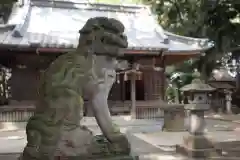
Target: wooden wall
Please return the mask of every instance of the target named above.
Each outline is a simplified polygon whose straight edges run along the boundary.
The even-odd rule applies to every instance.
[[[35,101],[36,97],[38,84],[39,80],[39,76],[40,72],[38,70],[32,69],[27,69],[13,68],[12,71],[12,75],[9,81],[11,95],[11,99],[9,100],[20,101]]]
[[[30,68],[25,69],[13,68],[12,70],[12,74],[11,81],[10,79],[9,83],[11,86],[11,92],[12,94],[11,101],[34,101],[36,98],[36,92],[39,80],[39,77],[40,73],[38,69]],[[162,98],[162,97],[164,93],[163,92],[164,82],[162,81],[164,74],[162,71],[144,70],[143,70],[142,78],[144,85],[143,83],[144,91],[144,100],[156,100]],[[124,94],[126,92],[122,83],[115,83],[109,96],[109,100],[123,100]],[[145,60],[146,59],[139,61],[143,65],[147,65],[152,63],[152,61],[147,59]],[[123,76],[124,75],[120,76],[120,81],[123,81]],[[142,89],[138,91],[142,92]],[[124,86],[127,87],[129,86]]]
[[[163,95],[164,97],[164,92],[162,92],[166,89],[164,89],[165,79],[165,75],[163,70],[159,71],[155,71],[151,69],[147,69],[149,70],[144,70],[142,71],[143,73],[142,77],[144,82],[145,98],[145,100],[153,100],[162,99]],[[144,59],[138,62],[141,64],[144,65],[150,65],[154,62],[153,61],[152,59]]]

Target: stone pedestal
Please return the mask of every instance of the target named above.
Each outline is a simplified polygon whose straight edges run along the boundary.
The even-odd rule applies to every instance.
[[[227,92],[226,95],[226,99],[225,97],[226,101],[226,111],[228,114],[232,114],[232,105],[231,100],[232,102],[232,97],[230,92]]]
[[[185,156],[193,158],[206,158],[208,157],[217,155],[217,152],[213,145],[211,141],[204,136],[202,135],[196,136],[198,135],[193,135],[189,134],[188,136],[184,137],[182,145],[177,145],[176,151],[179,153],[180,153]]]
[[[160,108],[163,110],[164,110],[164,122],[163,131],[185,131],[185,117],[184,106],[180,104],[170,104]]]

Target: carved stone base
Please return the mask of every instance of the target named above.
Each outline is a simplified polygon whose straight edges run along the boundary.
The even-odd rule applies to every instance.
[[[183,138],[184,145],[188,148],[199,149],[214,148],[213,143],[212,141],[205,136],[203,135],[193,135],[189,134],[189,135]]]
[[[204,149],[190,149],[183,147],[185,146],[177,145],[177,150],[176,148],[177,153],[178,153],[189,158],[199,158],[203,159],[211,157],[217,157],[220,155],[218,155],[216,150],[212,148]]]
[[[86,129],[79,128],[79,130],[77,131],[73,131],[76,133],[69,133],[68,135],[69,141],[73,141],[69,144],[64,146],[64,141],[62,141],[62,145],[59,145],[60,147],[58,152],[55,157],[55,160],[135,160],[138,158],[130,156],[130,150],[125,150],[130,146],[127,146],[123,149],[119,148],[114,145],[109,143],[105,137],[101,135],[95,136],[94,136],[85,128]],[[78,144],[77,146],[75,145]]]
[[[87,157],[79,156],[75,156],[73,157],[55,157],[55,160],[138,160],[138,158],[134,158],[131,156],[122,156],[106,157],[107,156],[103,157]]]
[[[185,117],[184,108],[180,106],[175,105],[177,106],[171,105],[173,106],[168,106],[168,108],[164,108],[164,125],[162,129],[164,131],[173,132],[186,131],[185,125]]]
[[[214,147],[213,143],[208,139],[204,136],[202,135],[196,136],[198,135],[189,135],[186,137],[184,137],[184,143],[181,145],[177,145],[176,148],[177,153],[179,153],[185,156],[193,158],[205,158],[215,156],[219,156],[220,153],[221,155],[221,151],[220,151]]]

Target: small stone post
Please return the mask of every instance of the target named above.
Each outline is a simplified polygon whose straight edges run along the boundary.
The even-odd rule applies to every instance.
[[[209,141],[204,135],[205,124],[204,115],[204,111],[209,110],[211,105],[207,104],[207,93],[211,91],[216,90],[210,86],[206,84],[202,83],[200,79],[194,79],[192,83],[181,88],[181,91],[186,92],[188,92],[189,98],[190,96],[189,102],[190,103],[185,105],[185,110],[189,111],[189,119],[188,132],[188,136],[184,137],[184,143],[182,146],[178,146],[177,149],[180,153],[183,153],[188,156],[192,158],[206,158],[210,150],[214,149],[212,145]]]
[[[226,111],[228,114],[232,114],[232,102],[231,104],[232,98],[232,97],[231,93],[232,95],[231,91],[226,91],[225,99],[226,101]]]
[[[161,110],[165,111],[164,112],[164,124],[162,128],[163,131],[172,132],[186,131],[184,123],[185,123],[185,118],[184,105],[182,104],[166,104],[162,103],[161,106]]]

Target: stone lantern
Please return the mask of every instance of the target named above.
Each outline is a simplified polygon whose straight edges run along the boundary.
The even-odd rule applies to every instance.
[[[228,70],[225,68],[221,67],[221,68],[213,70],[212,74],[209,80],[208,79],[208,84],[214,87],[218,92],[215,93],[216,100],[219,101],[224,100],[226,104],[222,104],[221,107],[214,106],[215,111],[217,111],[217,108],[220,112],[225,111],[227,111],[228,114],[232,114],[232,94],[236,88],[235,86],[236,84],[236,80],[233,76],[229,74]],[[219,93],[224,93],[225,97],[219,96]]]
[[[215,90],[215,88],[213,88],[207,84],[203,83],[200,79],[194,79],[191,84],[185,86],[180,89],[182,91],[186,93],[187,92],[189,96],[189,104],[186,104],[184,108],[189,112],[189,120],[188,131],[189,133],[187,137],[184,137],[184,143],[182,148],[183,148],[187,151],[188,155],[194,158],[196,157],[198,158],[202,158],[206,157],[206,155],[205,151],[213,147],[209,143],[209,142],[204,135],[205,122],[204,119],[204,111],[208,110],[211,106],[207,103],[208,99],[208,93]]]

